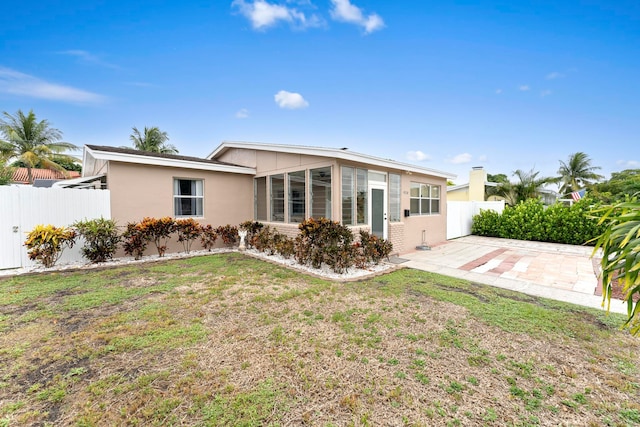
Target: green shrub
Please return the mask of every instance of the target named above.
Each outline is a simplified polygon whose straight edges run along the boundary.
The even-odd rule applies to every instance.
[[[75,242],[76,234],[75,230],[64,227],[56,227],[52,225],[37,225],[34,229],[30,231],[24,244],[29,249],[28,253],[29,259],[41,262],[45,268],[53,267],[61,255],[65,247],[72,248]]]
[[[574,203],[571,207],[558,203],[545,208],[539,200],[529,199],[513,207],[506,206],[502,214],[492,211],[483,211],[473,217],[472,234],[476,235],[524,240],[530,240],[569,244],[584,244],[598,235],[602,233],[603,228],[591,214],[593,200],[586,198]]]
[[[476,235],[492,237],[500,237],[500,226],[501,214],[493,210],[481,210],[479,214],[473,216],[472,223],[472,234]]]
[[[117,245],[121,241],[121,237],[118,231],[115,220],[100,218],[96,219],[75,222],[73,226],[79,235],[83,237],[85,241],[84,245],[81,250],[84,256],[90,261],[94,263],[106,262],[108,260],[112,259],[117,249]]]
[[[183,246],[185,252],[189,253],[194,240],[201,236],[202,229],[198,222],[191,218],[186,219],[179,219],[175,221],[175,231],[178,236],[178,240]]]
[[[201,243],[203,247],[209,251],[213,248],[218,237],[218,234],[215,228],[214,228],[210,224],[201,227]]]
[[[122,235],[123,243],[123,248],[126,255],[133,256],[137,260],[141,259],[149,241],[147,236],[140,223],[127,223],[126,230]]]

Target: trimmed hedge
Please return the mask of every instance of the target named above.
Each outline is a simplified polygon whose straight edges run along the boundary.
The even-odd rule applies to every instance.
[[[586,244],[593,245],[592,240],[604,232],[604,225],[598,225],[598,219],[592,212],[593,200],[586,198],[574,203],[571,207],[558,203],[545,208],[540,200],[530,199],[513,207],[506,206],[502,214],[489,210],[483,211],[473,217],[472,234],[482,236],[547,242],[580,245]]]

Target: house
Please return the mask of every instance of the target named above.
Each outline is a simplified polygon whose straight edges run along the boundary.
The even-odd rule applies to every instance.
[[[488,181],[486,170],[482,166],[472,167],[472,169],[469,174],[469,182],[464,184],[451,186],[447,186],[447,201],[497,201],[504,200],[504,197],[493,195],[488,195],[488,187],[497,187],[499,183]],[[552,205],[558,200],[558,196],[557,192],[546,188],[539,189],[539,195],[544,205]]]
[[[83,151],[83,178],[55,184],[60,187],[80,186],[105,187],[110,190],[112,217],[122,225],[146,216],[160,217],[165,216],[194,218],[203,224],[221,225],[237,224],[252,218],[292,236],[298,233],[298,223],[309,217],[323,217],[338,221],[354,230],[365,229],[392,242],[396,253],[406,252],[421,244],[432,244],[446,240],[446,182],[456,176],[448,173],[370,156],[342,149],[244,142],[224,142],[205,158],[143,152],[126,148],[86,145]]]
[[[56,170],[33,168],[31,170],[34,186],[40,186],[49,187],[56,181],[80,177],[80,173],[75,171],[66,171],[64,172]],[[26,167],[17,167],[13,172],[12,179],[12,183],[16,184],[29,185],[28,170]]]
[[[473,167],[469,174],[469,182],[465,184],[450,186],[447,187],[447,201],[493,201],[501,199],[496,196],[491,196],[487,199],[486,192],[486,187],[495,187],[499,184],[487,181],[487,173],[481,165],[476,167]]]

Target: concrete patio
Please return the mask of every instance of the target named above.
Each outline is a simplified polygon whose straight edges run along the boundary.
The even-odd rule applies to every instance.
[[[600,309],[602,308],[602,297],[597,295],[599,259],[597,255],[592,258],[593,247],[505,239],[475,236],[466,236],[432,247],[431,250],[417,251],[402,255],[407,261],[403,265],[407,267],[433,272],[528,294]],[[626,306],[621,300],[611,300],[611,312],[626,314]]]

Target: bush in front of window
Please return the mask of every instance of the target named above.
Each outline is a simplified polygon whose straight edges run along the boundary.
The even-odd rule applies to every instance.
[[[211,251],[214,246],[216,241],[218,237],[217,229],[209,224],[201,227],[201,233],[200,237],[201,239],[201,243],[204,249]]]
[[[112,259],[122,238],[119,232],[115,221],[110,219],[97,218],[92,220],[76,221],[73,225],[73,227],[79,235],[83,237],[85,242],[81,250],[84,256],[90,261],[94,263],[105,262]]]
[[[231,246],[239,242],[238,228],[229,224],[217,227],[216,231],[218,235],[227,246]]]
[[[249,248],[255,247],[254,241],[257,236],[264,227],[264,224],[258,222],[249,220],[244,222],[239,225],[239,229],[247,232],[245,242]]]
[[[153,242],[158,252],[159,257],[163,257],[166,251],[168,241],[175,230],[175,220],[170,217],[154,218],[146,217],[141,221],[140,226],[143,232],[147,237],[149,241]]]
[[[123,243],[123,248],[126,255],[133,256],[135,260],[141,259],[147,246],[149,240],[140,223],[127,223],[126,229],[122,235]]]
[[[336,221],[332,221],[325,218],[316,219],[310,218],[299,224],[300,233],[295,240],[295,258],[300,264],[309,265],[315,268],[321,268],[324,263],[335,272],[340,274],[355,264],[357,251],[353,244],[354,236],[350,229]]]
[[[184,249],[186,253],[190,253],[191,247],[193,243],[202,233],[202,229],[199,223],[192,218],[188,218],[186,219],[179,219],[175,221],[175,230],[177,234],[178,238],[178,242],[182,243]]]

